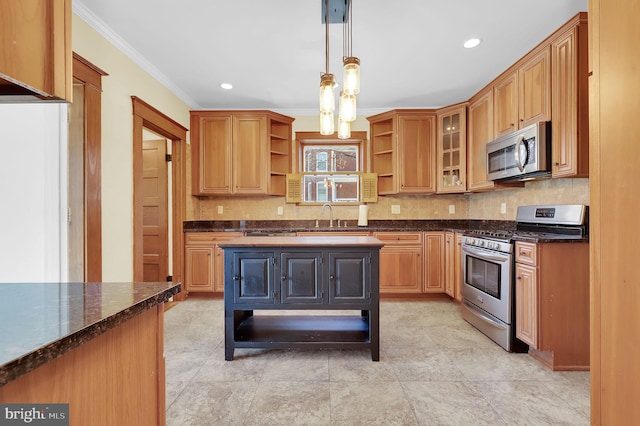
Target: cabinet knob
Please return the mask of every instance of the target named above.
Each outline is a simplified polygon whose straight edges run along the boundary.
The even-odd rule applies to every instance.
[[[553,162],[554,166],[559,166],[559,162],[554,162],[554,164]]]
[[[330,275],[329,278],[330,280],[334,280],[335,278],[335,276],[334,275]]]
[[[516,278],[517,280],[521,280],[523,278],[521,276],[517,276]]]
[[[286,275],[282,275],[281,278],[282,281],[286,281]]]
[[[234,281],[236,281],[240,280],[240,276],[236,275],[235,275],[232,277]]]

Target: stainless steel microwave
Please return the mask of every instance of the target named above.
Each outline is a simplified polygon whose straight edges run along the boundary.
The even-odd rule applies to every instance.
[[[520,180],[536,178],[550,175],[551,169],[550,157],[551,153],[550,141],[551,137],[551,122],[539,122],[499,138],[487,145],[487,174],[489,180]]]

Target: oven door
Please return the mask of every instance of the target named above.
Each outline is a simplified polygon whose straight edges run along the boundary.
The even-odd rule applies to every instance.
[[[469,302],[507,324],[512,324],[512,254],[488,250],[462,244],[463,276],[462,296],[465,302]]]

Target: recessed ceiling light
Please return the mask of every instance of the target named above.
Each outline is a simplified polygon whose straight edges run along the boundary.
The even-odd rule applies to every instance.
[[[464,43],[464,47],[467,48],[471,48],[475,47],[480,44],[481,40],[477,38],[471,38]]]
[[[229,83],[222,83],[221,82],[220,87],[226,90],[229,90],[233,88],[233,85]]]

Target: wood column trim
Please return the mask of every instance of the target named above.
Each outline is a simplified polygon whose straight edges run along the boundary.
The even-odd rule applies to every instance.
[[[101,109],[102,77],[108,74],[77,54],[73,52],[73,75],[75,82],[83,85],[85,94],[83,107],[85,120],[84,125],[84,181],[85,227],[85,269],[84,276],[86,282],[102,282],[102,230],[101,219],[102,215],[101,200]]]

